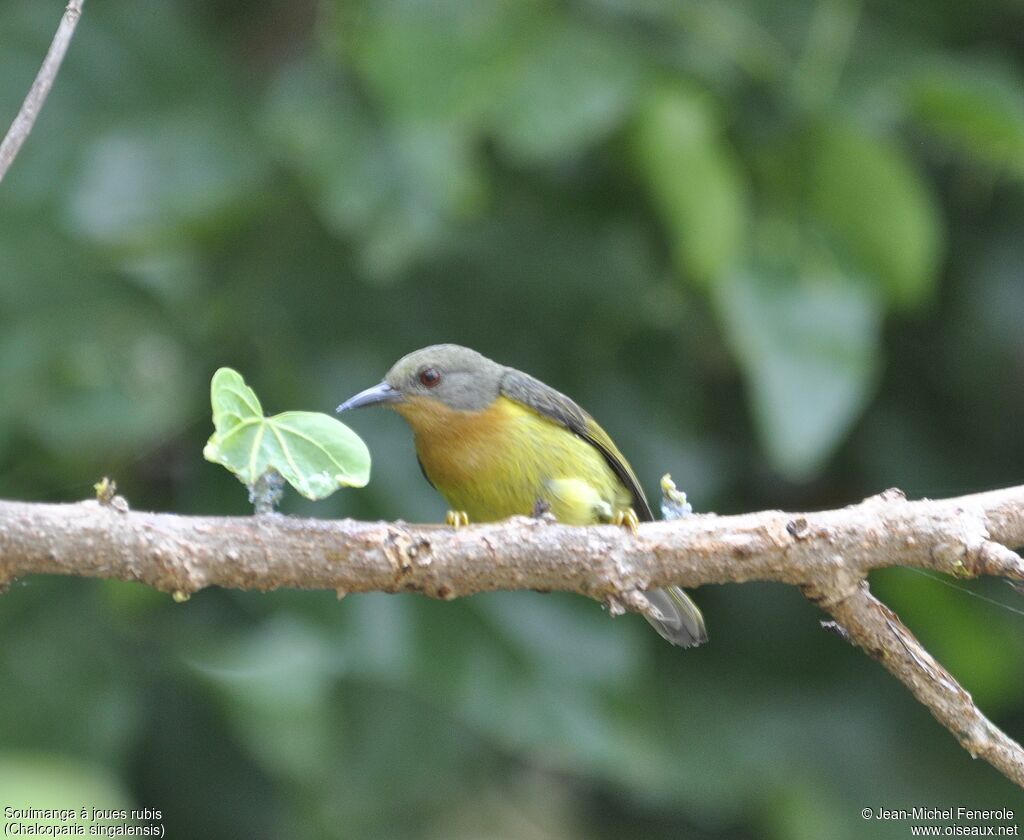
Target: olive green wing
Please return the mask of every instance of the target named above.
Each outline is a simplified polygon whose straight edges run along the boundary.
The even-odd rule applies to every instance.
[[[651,508],[631,467],[609,436],[590,415],[568,397],[529,375],[510,368],[504,373],[500,382],[500,393],[506,397],[522,404],[567,428],[598,450],[609,466],[633,496],[635,513],[641,521],[654,521]]]

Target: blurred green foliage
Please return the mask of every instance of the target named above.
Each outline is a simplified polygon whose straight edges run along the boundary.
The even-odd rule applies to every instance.
[[[628,0],[133,1],[90,0],[64,68],[31,138],[0,190],[0,494],[19,499],[83,499],[101,474],[112,474],[135,507],[206,513],[247,513],[245,494],[231,476],[200,457],[209,430],[208,379],[221,364],[239,367],[270,404],[322,412],[375,381],[400,354],[437,340],[459,341],[536,375],[578,398],[614,436],[649,490],[669,470],[700,511],[844,505],[894,484],[914,495],[940,496],[1020,482],[1024,473],[1024,237],[1024,8],[1018,3]],[[162,809],[169,836],[196,838],[843,838],[907,836],[902,823],[863,825],[862,807],[1010,806],[1021,792],[966,753],[877,665],[816,625],[820,614],[788,587],[750,585],[700,590],[713,641],[692,653],[668,648],[634,616],[611,622],[594,603],[564,596],[506,592],[442,605],[414,596],[201,592],[184,605],[132,584],[32,578],[0,597],[0,800],[54,795]],[[1024,737],[1024,618],[897,568],[873,576],[872,584],[1010,734]],[[407,428],[381,411],[352,418],[374,455],[373,482],[314,505],[292,495],[284,509],[301,514],[439,520],[445,507],[419,476]],[[51,39],[62,4],[9,0],[0,6],[0,115],[13,116]],[[1021,606],[999,581],[977,581],[970,589]]]

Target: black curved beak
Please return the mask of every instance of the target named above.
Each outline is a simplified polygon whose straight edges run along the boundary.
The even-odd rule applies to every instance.
[[[368,406],[385,405],[401,402],[403,398],[401,393],[386,382],[382,382],[355,395],[337,407],[336,412],[340,413],[349,410]]]

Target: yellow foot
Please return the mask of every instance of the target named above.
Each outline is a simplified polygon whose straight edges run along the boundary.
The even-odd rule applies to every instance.
[[[466,526],[469,524],[468,514],[464,511],[457,511],[449,510],[446,515],[446,524],[456,529]]]
[[[627,509],[616,511],[612,520],[612,524],[625,527],[629,529],[634,534],[638,533],[639,520],[637,515],[631,507]]]

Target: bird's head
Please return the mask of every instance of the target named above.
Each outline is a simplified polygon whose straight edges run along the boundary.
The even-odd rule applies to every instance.
[[[337,407],[338,412],[367,406],[380,405],[392,407],[411,420],[415,414],[425,409],[442,408],[458,411],[480,411],[490,406],[499,395],[501,379],[505,368],[471,349],[453,344],[438,344],[415,351],[403,357],[389,370],[382,382],[355,395]]]

